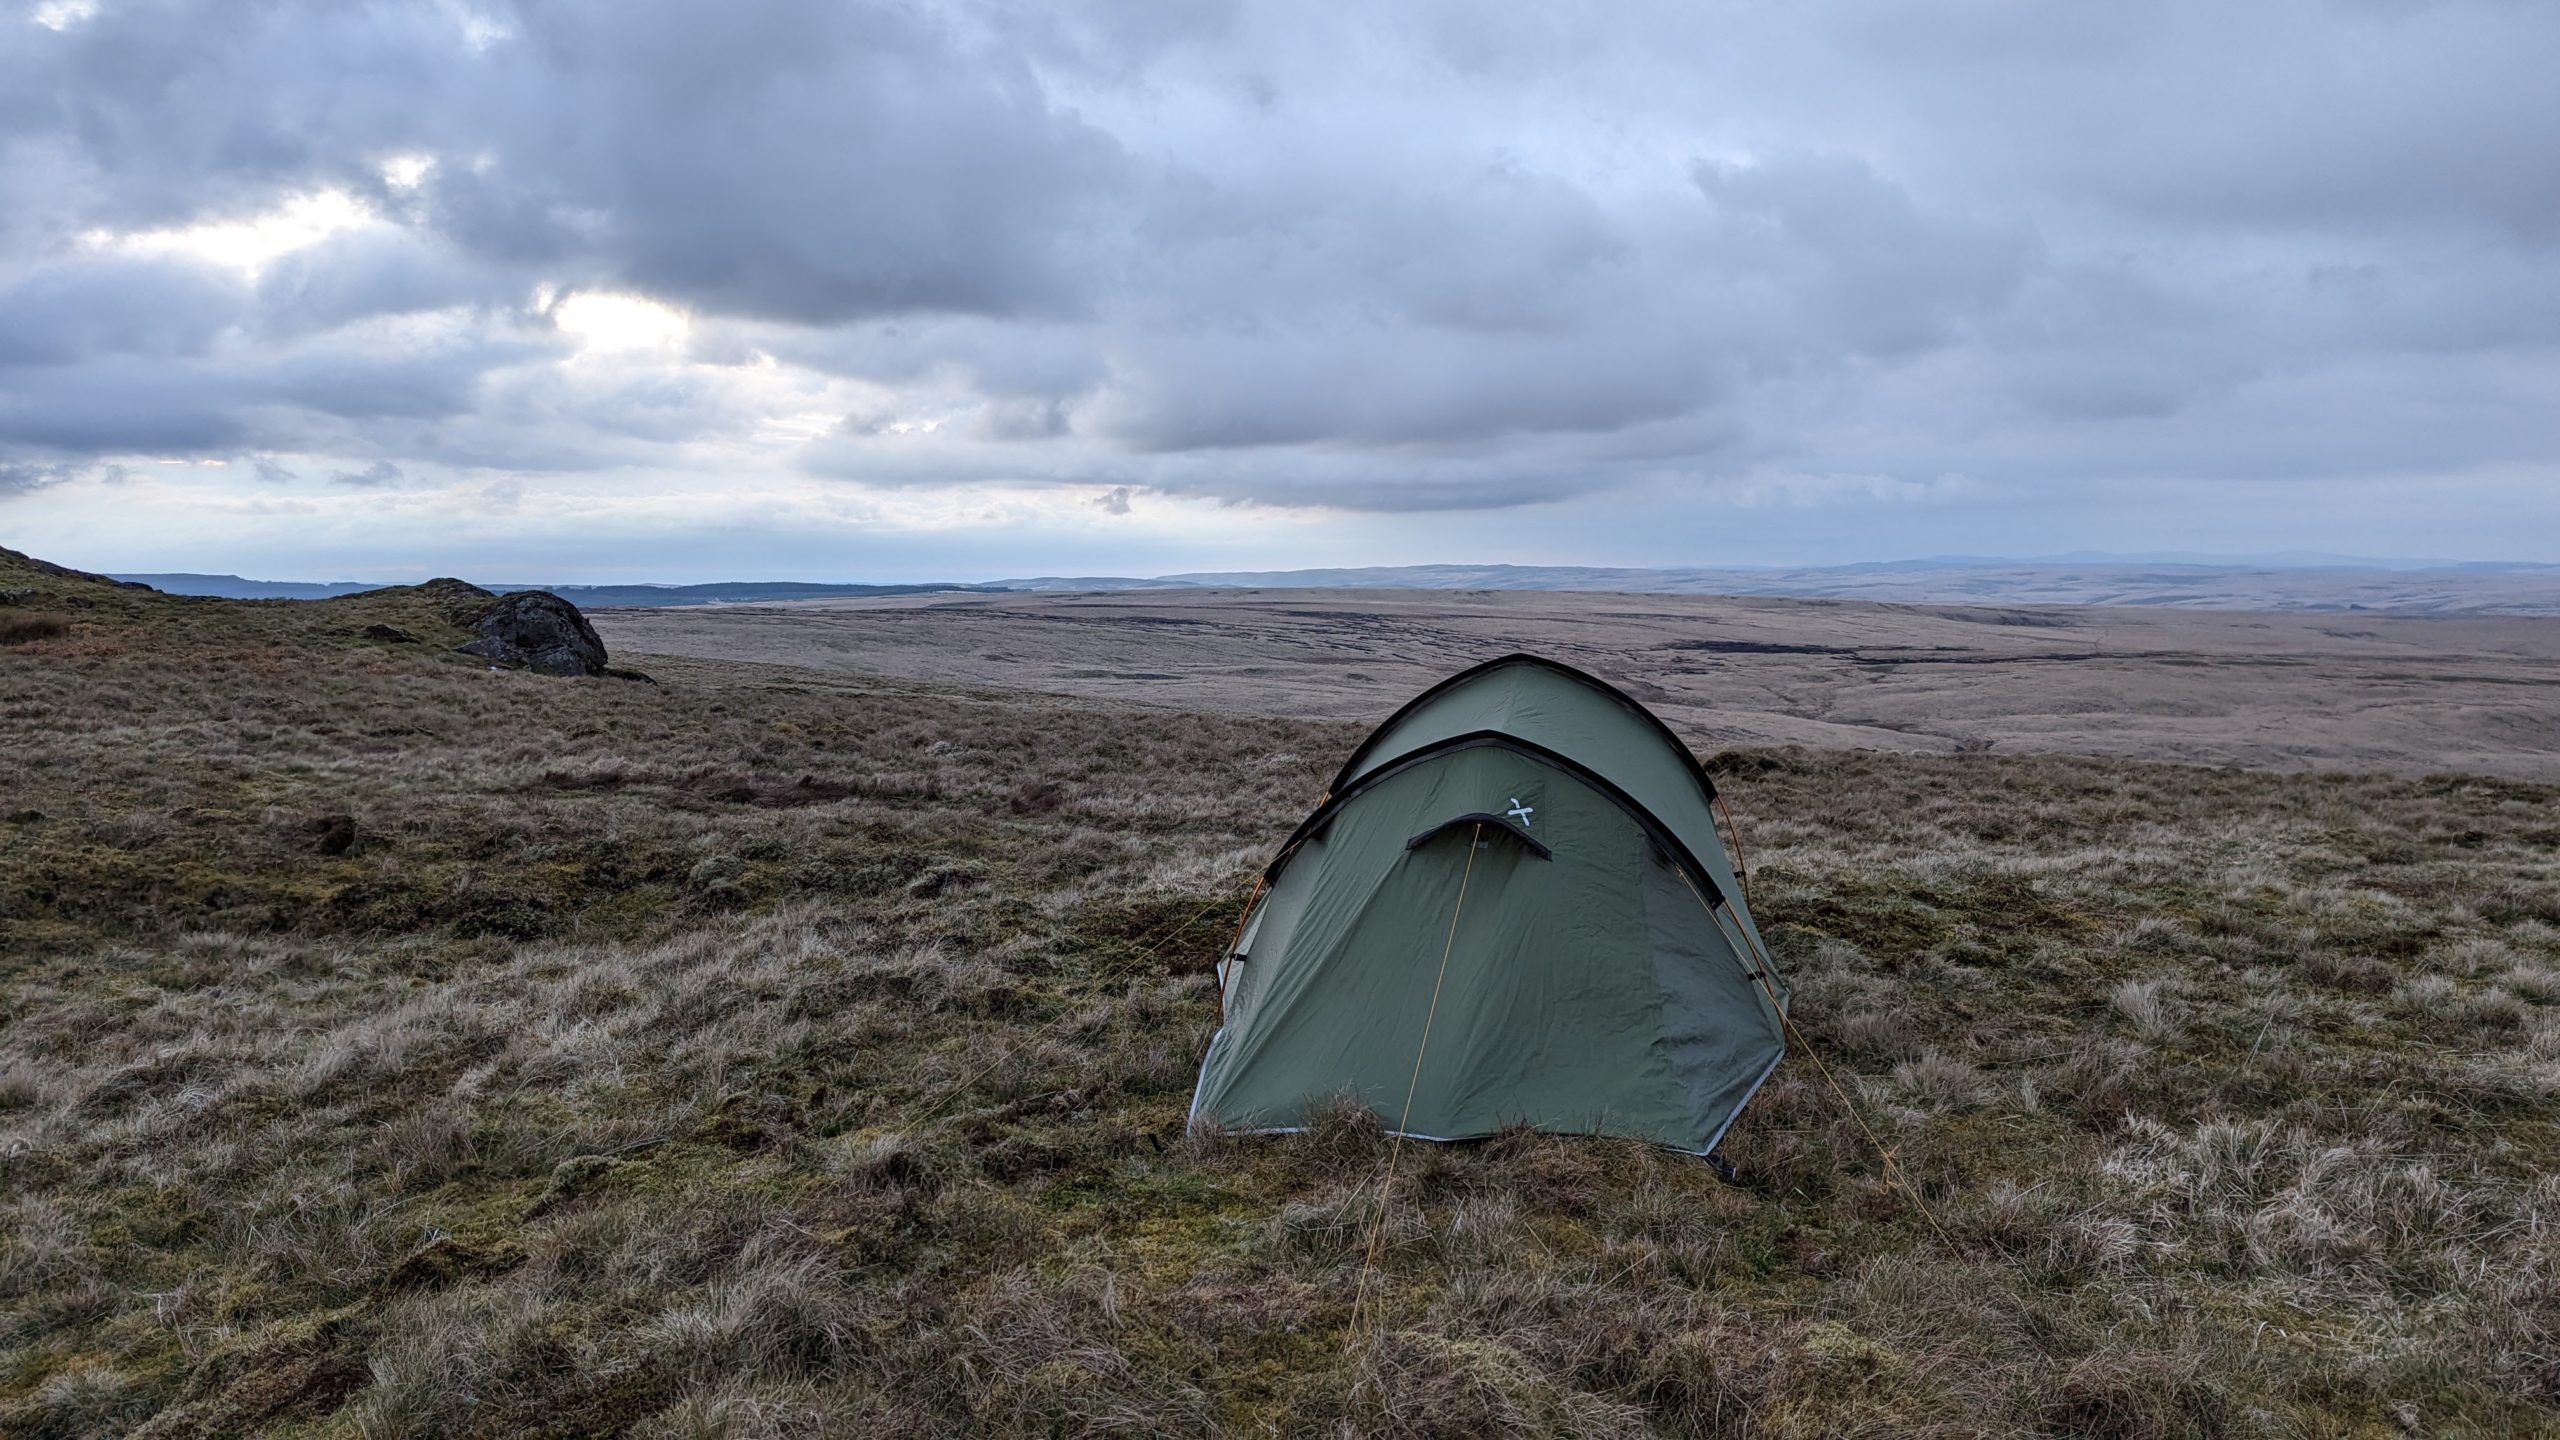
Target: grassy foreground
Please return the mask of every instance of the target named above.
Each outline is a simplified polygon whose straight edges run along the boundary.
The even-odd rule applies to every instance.
[[[1388,1148],[1361,1116],[1290,1139],[1186,1139],[1181,1121],[1217,1005],[1208,974],[1254,872],[1359,734],[1350,729],[826,678],[779,668],[649,661],[659,684],[487,672],[432,591],[303,604],[176,601],[1,560],[0,685],[0,1435],[727,1436],[990,1433],[2487,1435],[2552,1431],[2560,1354],[2560,790],[2458,777],[2278,776],[2089,760],[1744,752],[1714,762],[1746,827],[1755,908],[1793,976],[1804,1035],[1926,1198],[1908,1199],[1806,1055],[1792,1057],[1727,1140],[1741,1183],[1635,1144],[1530,1135],[1402,1152],[1361,1325],[1351,1309]]]

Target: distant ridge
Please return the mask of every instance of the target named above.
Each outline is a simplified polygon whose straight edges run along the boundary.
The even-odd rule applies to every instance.
[[[389,586],[390,581],[379,584],[352,581],[322,582],[274,581],[249,580],[235,575],[209,575],[178,572],[117,574],[111,578],[127,582],[144,584],[168,594],[239,599],[325,599]]]
[[[2560,565],[2519,562],[2414,562],[2303,555],[2217,561],[2153,560],[2105,557],[2022,560],[1951,557],[1819,567],[1633,568],[1494,565],[1432,565],[1175,574],[1148,580],[1046,577],[995,582],[1003,589],[1055,592],[1096,592],[1174,588],[1346,588],[1561,591],[1791,597],[1910,604],[2161,606],[2242,610],[2382,611],[2445,615],[2560,615]]]
[[[2069,555],[2024,560],[1957,556],[1812,567],[1700,567],[1654,568],[1453,564],[1184,573],[1162,576],[1039,576],[975,583],[944,582],[893,584],[740,581],[685,585],[486,584],[494,592],[547,588],[585,608],[763,604],[955,593],[1095,593],[1198,588],[1341,588],[1559,591],[1795,597],[1911,604],[2157,606],[2245,610],[2386,611],[2403,614],[2560,616],[2560,564],[2394,560],[2293,553],[2250,557]],[[254,599],[321,599],[378,587],[362,581],[308,582],[249,580],[230,575],[138,574],[117,576],[175,594]]]
[[[487,587],[502,593],[530,589],[547,589],[585,608],[610,607],[659,607],[716,604],[776,603],[784,601],[1003,590],[1003,586],[942,582],[899,584],[838,584],[818,582],[715,582],[691,585],[545,585],[501,584]]]

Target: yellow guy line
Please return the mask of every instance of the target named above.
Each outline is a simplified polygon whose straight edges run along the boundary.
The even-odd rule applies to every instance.
[[[1856,1104],[1794,1022],[1769,981],[1775,969],[1765,950],[1754,945],[1738,922],[1728,925],[1721,909],[1708,903],[1688,873],[1674,866],[1688,888],[1755,973],[1780,1022],[1797,1051],[1811,1061],[1820,1076],[1880,1156],[1886,1184],[1901,1188],[1924,1219],[1950,1249],[1959,1249],[1951,1233],[1940,1222],[1904,1170],[1894,1150],[1871,1127]]]
[[[1362,1333],[1360,1321],[1369,1278],[1375,1262],[1395,1174],[1445,975],[1472,873],[1473,859],[1481,839],[1481,821],[1472,828],[1466,864],[1453,910],[1426,1017],[1385,1172],[1379,1191],[1378,1210],[1368,1239],[1355,1293],[1350,1332],[1354,1345]]]
[[[1743,893],[1743,901],[1746,906],[1750,905],[1749,884],[1749,871],[1738,824],[1720,793],[1711,797],[1711,803],[1724,820],[1726,829],[1733,836],[1734,858],[1736,874]]]

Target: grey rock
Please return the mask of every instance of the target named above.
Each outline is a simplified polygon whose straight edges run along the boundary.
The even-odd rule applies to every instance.
[[[606,649],[592,626],[572,603],[546,591],[522,591],[500,596],[469,627],[478,638],[459,648],[462,652],[481,657],[497,665],[562,676],[594,676],[606,672]]]
[[[367,625],[362,633],[366,638],[391,643],[416,643],[416,636],[403,628],[381,623]]]

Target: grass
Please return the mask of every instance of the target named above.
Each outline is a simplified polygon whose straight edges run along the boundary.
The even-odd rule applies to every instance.
[[[2212,1436],[2548,1433],[2560,1375],[2560,791],[2478,778],[2272,775],[2097,760],[1754,751],[1714,759],[1749,834],[1754,906],[1795,982],[1797,1023],[1926,1201],[1907,1197],[1805,1055],[1790,1059],[1726,1142],[1741,1183],[1640,1145],[1530,1134],[1406,1150],[1381,1224],[1374,1325],[1349,1324],[1385,1153],[1374,1118],[1348,1113],[1295,1138],[1185,1137],[1187,1090],[1217,1011],[1208,973],[1252,874],[1359,734],[1350,729],[652,659],[657,685],[493,673],[457,655],[450,595],[430,590],[303,604],[179,601],[32,570],[0,555],[0,586],[65,622],[0,663],[0,1434],[770,1436],[889,1432]]]
[[[18,645],[40,640],[56,639],[68,633],[68,624],[60,617],[45,615],[0,614],[0,645]]]

